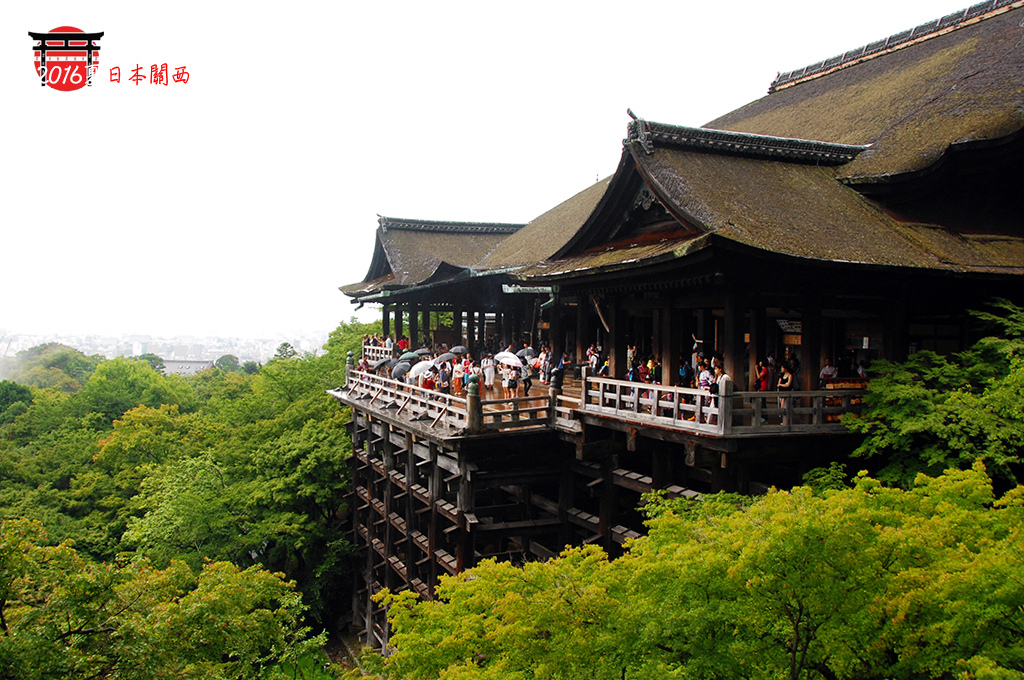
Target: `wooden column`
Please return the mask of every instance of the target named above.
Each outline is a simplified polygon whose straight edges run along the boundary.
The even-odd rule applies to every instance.
[[[767,318],[765,308],[760,304],[749,311],[750,317],[750,323],[749,327],[750,333],[748,372],[747,386],[737,389],[753,389],[753,383],[758,373],[757,364],[759,360],[766,360],[767,348]]]
[[[626,364],[626,355],[627,345],[625,337],[625,323],[628,319],[628,315],[624,310],[620,310],[612,303],[602,311],[607,315],[606,319],[611,329],[611,339],[609,353],[609,366],[611,377],[617,379],[625,379],[629,368]]]
[[[385,339],[390,333],[391,326],[390,322],[391,312],[391,306],[387,304],[382,304],[382,334]]]
[[[552,308],[550,312],[551,326],[549,333],[550,337],[551,355],[550,360],[552,367],[557,366],[558,361],[565,350],[564,336],[565,337],[563,322],[562,311],[562,306],[557,306]]]
[[[818,388],[818,379],[821,368],[821,306],[819,301],[815,299],[807,299],[804,303],[801,312],[801,343],[799,355],[801,363],[801,385],[799,389],[808,390],[814,390]]]
[[[477,344],[476,343],[476,310],[468,310],[466,314],[466,345],[470,350],[471,354],[479,361]]]
[[[453,329],[455,333],[455,345],[464,345],[463,328],[463,311],[460,307],[453,309]]]
[[[409,303],[409,346],[410,350],[414,350],[420,346],[419,323],[419,306],[415,303]]]
[[[486,321],[487,313],[484,309],[479,312],[479,319],[477,337],[477,352],[479,353],[483,351],[486,344]],[[483,357],[478,356],[477,360]]]
[[[662,385],[675,385],[679,382],[680,355],[683,345],[690,346],[682,341],[680,330],[680,312],[667,306],[661,310],[661,339]],[[687,361],[690,356],[687,351]]]
[[[581,295],[578,303],[576,307],[574,352],[578,361],[584,356],[589,345],[587,339],[586,322],[589,316],[593,315],[593,302],[588,295]]]
[[[887,300],[884,307],[883,332],[883,358],[892,361],[901,362],[906,360],[908,355],[908,342],[907,315],[905,299],[905,290],[893,290],[893,297]]]
[[[395,304],[395,343],[399,340],[404,333],[404,325],[403,321],[404,313],[404,304]]]
[[[725,362],[725,371],[732,377],[734,382],[740,385],[747,385],[746,372],[746,366],[744,360],[745,344],[744,340],[745,326],[745,307],[737,294],[726,294],[723,334],[723,354]]]

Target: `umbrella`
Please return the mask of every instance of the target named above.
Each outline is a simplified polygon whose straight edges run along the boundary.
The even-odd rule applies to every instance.
[[[420,348],[414,351],[415,354],[421,357],[429,355],[432,353],[430,349],[426,348]]]
[[[373,370],[378,370],[382,366],[383,366],[392,360],[388,358],[383,358],[370,365]]]
[[[452,347],[449,351],[455,354],[465,354],[469,352],[468,348],[464,346],[458,345],[459,346]]]
[[[433,364],[427,361],[418,363],[409,370],[408,377],[416,378],[425,373],[435,368]]]
[[[447,352],[437,357],[433,362],[435,366],[445,362],[452,360],[456,358],[455,353]]]
[[[400,364],[400,360],[396,358],[392,358],[387,360],[387,362],[385,366],[390,369],[395,367],[399,362]]]
[[[405,361],[414,362],[419,360],[420,356],[414,352],[409,351],[403,354],[399,357],[400,361]]]
[[[392,370],[391,374],[391,378],[396,380],[400,380],[411,368],[411,364],[407,362],[403,361],[395,366]]]
[[[495,355],[494,359],[499,362],[516,367],[522,367],[523,363],[520,358],[511,352],[503,351]]]
[[[516,352],[516,356],[523,358],[531,358],[536,356],[536,351],[531,347],[526,347]]]

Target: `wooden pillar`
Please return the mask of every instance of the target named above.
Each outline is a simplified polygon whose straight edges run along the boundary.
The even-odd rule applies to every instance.
[[[453,310],[453,329],[455,333],[455,345],[461,345],[465,344],[463,334],[463,311],[460,307]]]
[[[409,303],[409,346],[410,350],[416,349],[420,346],[419,321],[419,306],[415,303]]]
[[[661,325],[661,339],[662,385],[676,385],[679,380],[680,356],[683,346],[691,346],[682,341],[680,330],[680,312],[666,305],[661,311],[662,316]],[[689,356],[687,351],[686,359],[688,362]]]
[[[750,334],[747,386],[737,389],[757,389],[752,385],[758,373],[757,363],[760,359],[766,361],[767,347],[767,322],[766,309],[760,303],[754,308],[749,310],[750,318],[749,330]]]
[[[474,357],[479,360],[478,351],[476,340],[476,310],[468,310],[466,314],[466,336],[467,340],[465,344],[470,350]]]
[[[619,310],[613,302],[605,311],[606,319],[611,329],[611,339],[609,353],[609,372],[614,379],[625,379],[629,368],[626,364],[626,356],[627,344],[625,336],[625,323],[628,319],[628,314],[623,310]]]
[[[883,354],[882,358],[890,361],[901,362],[906,361],[908,354],[908,339],[907,316],[905,297],[905,290],[894,290],[892,298],[886,300],[884,309],[883,330]]]
[[[801,385],[798,389],[809,390],[818,390],[818,380],[821,367],[821,340],[822,336],[821,327],[821,306],[819,301],[815,299],[806,299],[801,312],[801,343],[799,355],[801,363]]]
[[[477,354],[483,352],[486,345],[486,324],[487,312],[484,310],[480,310],[479,315],[479,320],[477,334]],[[478,361],[482,356],[477,356]]]
[[[551,350],[551,355],[550,360],[552,367],[555,367],[565,350],[565,345],[564,341],[565,337],[562,312],[562,306],[554,306],[550,311],[551,326],[549,339]]]
[[[404,333],[404,304],[395,304],[395,339],[396,343]]]
[[[385,339],[390,334],[390,326],[391,306],[387,304],[382,304],[382,334]]]
[[[575,332],[575,356],[578,361],[585,356],[589,343],[587,328],[587,320],[594,314],[593,309],[594,302],[589,295],[581,295],[578,303],[576,307]]]
[[[703,353],[705,358],[709,358],[717,351],[715,321],[713,310],[708,308],[702,308],[697,311],[697,339],[703,342],[698,346],[698,351]]]
[[[725,306],[725,314],[723,328],[723,353],[725,364],[725,370],[739,386],[750,384],[746,378],[746,366],[744,360],[745,344],[744,340],[745,326],[745,305],[741,304],[741,298],[736,294],[731,293],[726,295]]]

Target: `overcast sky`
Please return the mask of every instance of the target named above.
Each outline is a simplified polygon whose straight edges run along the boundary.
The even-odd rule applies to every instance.
[[[777,72],[798,68],[968,6],[971,0],[779,0],[775,2],[335,2],[91,2],[50,0],[46,3],[4,2],[0,8],[3,132],[0,154],[0,330],[9,333],[68,333],[253,336],[332,329],[354,311],[337,286],[363,279],[369,264],[378,214],[409,218],[469,221],[526,222],[615,170],[626,131],[627,107],[648,120],[696,127],[764,94]],[[33,73],[31,32],[45,32],[64,24],[104,35],[95,85],[71,93],[41,87]],[[166,87],[126,82],[133,67],[164,63],[187,67],[189,82]],[[108,82],[111,66],[121,67],[122,84]]]

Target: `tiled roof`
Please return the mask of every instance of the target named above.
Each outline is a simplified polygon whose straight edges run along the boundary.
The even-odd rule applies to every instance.
[[[812,78],[803,78],[760,99],[708,123],[706,127],[754,134],[822,140],[871,147],[840,168],[836,176],[848,182],[887,182],[927,170],[939,162],[952,144],[1002,139],[1024,128],[1024,87],[1020,87],[1024,64],[1024,49],[1021,45],[1024,0],[1017,0],[978,20],[962,22],[956,30],[940,31],[904,48],[877,53],[871,59],[847,61],[843,68],[831,68]]]
[[[780,137],[712,129],[677,126],[635,119],[629,124],[627,141],[638,141],[647,153],[653,153],[655,141],[664,147],[704,149],[714,152],[825,165],[839,165],[851,161],[861,152],[867,149],[867,145],[838,144],[821,141]]]
[[[875,56],[924,40],[929,39],[1013,8],[1024,6],[1024,0],[987,0],[965,9],[925,23],[911,29],[899,32],[888,37],[793,71],[779,74],[769,88],[769,93],[807,79],[869,59]]]

